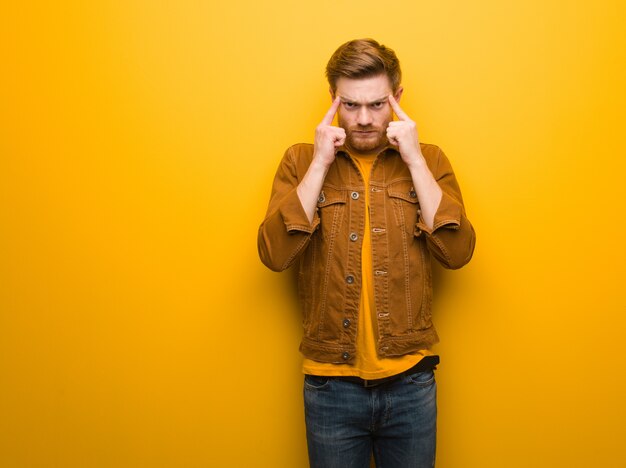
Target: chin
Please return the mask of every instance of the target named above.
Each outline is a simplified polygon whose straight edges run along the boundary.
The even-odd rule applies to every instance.
[[[349,146],[355,150],[362,152],[370,152],[382,147],[385,143],[379,138],[371,139],[350,139]]]

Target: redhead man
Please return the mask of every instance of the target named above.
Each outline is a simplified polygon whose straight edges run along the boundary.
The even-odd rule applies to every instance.
[[[419,142],[416,124],[400,107],[402,93],[400,64],[394,51],[369,38],[346,42],[335,51],[326,68],[332,104],[316,130],[314,144],[297,144],[287,149],[275,176],[267,214],[258,231],[258,250],[263,263],[276,272],[297,264],[299,295],[303,311],[303,337],[300,349],[303,355],[305,417],[310,465],[315,468],[368,467],[372,451],[378,467],[434,467],[437,411],[434,370],[440,359],[430,349],[439,340],[431,319],[432,288],[431,273],[432,257],[451,270],[460,268],[472,258],[476,235],[466,215],[459,186],[449,161],[439,147]]]

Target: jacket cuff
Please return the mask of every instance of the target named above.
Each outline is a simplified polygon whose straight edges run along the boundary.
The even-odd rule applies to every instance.
[[[319,216],[316,209],[312,223],[310,223],[303,207],[297,193],[297,188],[294,188],[286,195],[279,209],[282,218],[286,228],[287,232],[295,232],[293,231],[304,232],[310,234],[315,231],[320,222]]]
[[[437,230],[444,227],[448,229],[458,229],[460,225],[463,213],[463,209],[462,205],[448,194],[443,191],[442,197],[434,218],[432,229],[427,226],[420,212],[417,223],[416,224],[415,235],[418,236],[423,232],[429,235],[433,235]]]

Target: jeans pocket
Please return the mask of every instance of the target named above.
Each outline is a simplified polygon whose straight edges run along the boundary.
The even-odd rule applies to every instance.
[[[434,384],[435,380],[434,372],[432,369],[427,371],[414,373],[407,376],[407,382],[413,385],[420,387],[428,387]]]
[[[330,377],[324,376],[319,376],[306,374],[304,380],[305,390],[320,390],[328,386],[330,381]]]

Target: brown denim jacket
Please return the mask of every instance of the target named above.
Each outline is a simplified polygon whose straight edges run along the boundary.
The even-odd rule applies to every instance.
[[[303,311],[304,334],[300,349],[306,357],[320,362],[351,363],[356,351],[356,337],[361,289],[361,245],[365,223],[365,190],[369,190],[371,239],[375,304],[375,326],[378,355],[382,358],[402,355],[432,346],[439,340],[431,319],[432,286],[431,279],[431,255],[447,268],[460,268],[471,259],[475,243],[475,233],[465,213],[460,190],[449,161],[436,145],[421,144],[421,149],[430,170],[442,189],[443,196],[435,216],[432,231],[424,224],[409,170],[397,151],[389,147],[379,155],[372,168],[369,186],[365,187],[358,169],[348,154],[340,150],[325,179],[313,222],[309,222],[296,191],[312,160],[313,144],[297,144],[287,150],[276,173],[266,216],[258,231],[258,250],[262,262],[273,271],[283,271],[299,260],[298,285]]]

